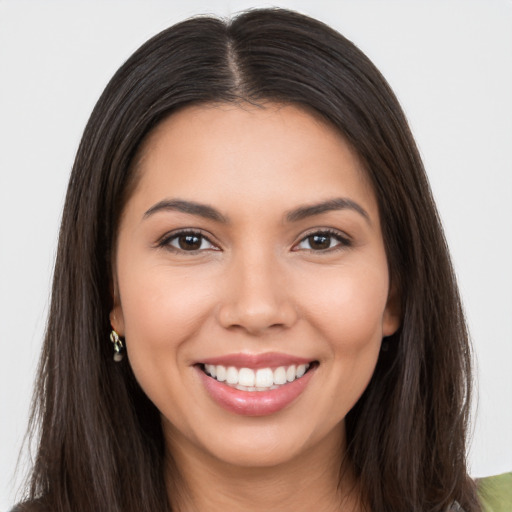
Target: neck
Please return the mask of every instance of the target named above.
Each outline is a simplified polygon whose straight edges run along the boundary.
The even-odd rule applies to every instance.
[[[361,510],[357,484],[350,463],[343,463],[344,445],[344,434],[339,427],[321,445],[302,453],[298,460],[289,460],[270,467],[258,467],[236,466],[224,462],[207,454],[181,438],[179,443],[168,440],[169,461],[167,475],[170,503],[174,512],[224,512],[234,510],[243,510],[247,512],[294,512],[318,510],[325,512],[357,512]]]

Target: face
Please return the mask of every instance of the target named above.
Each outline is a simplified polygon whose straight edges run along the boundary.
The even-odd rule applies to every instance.
[[[142,388],[161,413],[167,443],[173,448],[241,466],[263,466],[289,462],[313,451],[336,450],[343,441],[345,416],[365,390],[374,370],[383,338],[398,329],[398,315],[391,300],[389,277],[376,199],[356,155],[336,130],[297,107],[268,104],[264,107],[221,105],[187,107],[167,119],[154,131],[144,145],[137,171],[141,177],[123,212],[117,239],[115,270],[116,288],[115,306],[111,313],[112,325],[125,339],[129,361]]]

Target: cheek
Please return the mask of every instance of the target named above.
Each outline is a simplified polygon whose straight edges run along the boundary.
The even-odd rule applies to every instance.
[[[203,327],[212,307],[212,288],[204,285],[204,280],[195,278],[186,271],[179,272],[164,265],[152,266],[137,266],[136,262],[127,259],[118,263],[118,277],[127,353],[134,374],[141,387],[150,399],[163,414],[170,417],[175,409],[180,410],[187,405],[182,403],[187,394],[187,390],[184,384],[190,361],[190,355],[198,331]],[[173,418],[179,423],[179,418]]]
[[[329,277],[323,280],[322,293],[317,293],[315,301],[311,301],[310,312],[312,320],[323,333],[330,344],[333,352],[341,351],[345,354],[356,354],[370,347],[380,346],[383,335],[383,321],[386,309],[388,289],[387,267],[383,264],[361,268],[349,266],[332,273]]]
[[[386,307],[388,288],[387,267],[384,259],[368,265],[349,265],[336,269],[323,279],[322,293],[316,293],[316,301],[310,301],[309,316],[311,323],[321,337],[326,350],[324,364],[325,371],[330,375],[328,390],[323,407],[332,409],[340,418],[345,416],[358,400],[366,388],[374,372],[379,355],[383,334],[382,325]]]
[[[120,296],[125,330],[125,336],[128,352],[133,360],[144,359],[153,359],[157,361],[164,351],[168,353],[169,349],[177,350],[182,343],[193,336],[202,326],[214,303],[210,287],[205,285],[204,280],[192,275],[188,271],[178,272],[174,269],[157,266],[134,270],[136,263],[128,261],[119,265]]]

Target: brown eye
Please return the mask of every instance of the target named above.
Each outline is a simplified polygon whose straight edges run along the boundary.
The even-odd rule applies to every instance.
[[[188,252],[199,251],[211,249],[215,249],[215,246],[204,236],[200,233],[190,232],[181,232],[183,233],[178,233],[162,241],[161,246],[166,246],[174,250]]]
[[[177,241],[180,249],[185,250],[200,250],[202,243],[202,237],[195,235],[189,234],[185,234],[187,235],[182,235],[178,237]]]
[[[296,247],[295,250],[322,251],[326,251],[338,248],[347,247],[351,245],[350,239],[337,232],[332,233],[328,231],[320,231],[311,234],[302,239]]]
[[[315,234],[308,237],[307,236],[307,240],[311,249],[316,250],[323,250],[328,249],[331,245],[331,236],[326,234]]]

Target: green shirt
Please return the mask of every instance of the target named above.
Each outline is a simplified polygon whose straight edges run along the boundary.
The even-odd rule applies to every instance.
[[[483,512],[512,512],[512,472],[495,476],[478,479],[476,480],[479,497]]]

